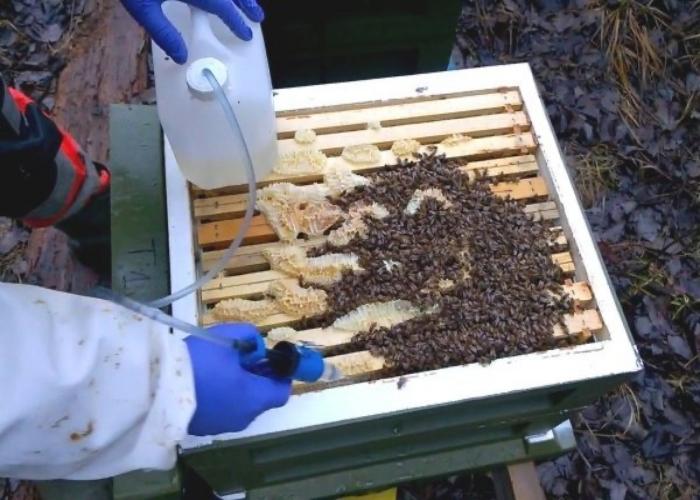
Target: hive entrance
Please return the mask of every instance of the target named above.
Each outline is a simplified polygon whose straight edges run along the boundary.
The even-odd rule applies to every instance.
[[[279,221],[290,214],[264,197],[280,187],[264,190],[257,214],[239,252],[228,264],[224,274],[202,290],[203,324],[208,325],[226,319],[250,319],[274,338],[304,342],[335,353],[334,361],[356,380],[424,370],[547,349],[558,344],[585,341],[602,326],[587,284],[576,273],[555,205],[533,155],[537,148],[517,91],[507,91],[422,101],[288,114],[278,118],[281,153],[287,157],[309,150],[326,157],[320,170],[272,175],[265,183],[287,182],[283,189],[291,207],[304,212],[306,227],[299,227],[299,219]],[[215,192],[193,191],[203,269],[211,267],[237,232],[246,204],[246,195],[236,187]],[[292,136],[300,130],[315,130],[313,142],[295,140]],[[300,283],[309,297],[298,297]],[[361,153],[347,146],[365,145]],[[422,155],[418,161],[407,160],[415,153]]]

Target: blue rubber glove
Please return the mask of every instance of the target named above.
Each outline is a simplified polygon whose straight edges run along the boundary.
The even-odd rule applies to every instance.
[[[187,59],[187,48],[181,35],[163,13],[161,5],[165,0],[121,0],[125,8],[138,23],[145,28],[156,44],[178,64],[183,64]],[[181,0],[186,3],[217,16],[229,27],[234,34],[243,40],[248,41],[252,39],[252,31],[238,11],[239,8],[250,21],[258,23],[264,19],[264,13],[255,0]]]
[[[189,351],[193,370],[197,404],[195,413],[190,423],[188,432],[193,435],[203,436],[243,430],[260,414],[269,409],[283,406],[288,400],[291,390],[291,381],[268,378],[248,372],[241,366],[239,353],[234,349],[218,345],[196,337],[188,337],[185,341]],[[212,327],[209,331],[225,338],[243,340],[254,340],[261,336],[254,326],[249,324],[225,324]]]

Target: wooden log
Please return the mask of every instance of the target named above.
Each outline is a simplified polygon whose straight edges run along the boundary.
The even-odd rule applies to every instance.
[[[109,106],[114,103],[127,103],[148,87],[148,43],[144,32],[125,10],[119,2],[101,1],[85,22],[88,27],[80,31],[73,40],[68,54],[66,67],[62,70],[58,82],[54,112],[58,122],[76,138],[86,152],[93,160],[106,163],[108,159],[109,141]]]

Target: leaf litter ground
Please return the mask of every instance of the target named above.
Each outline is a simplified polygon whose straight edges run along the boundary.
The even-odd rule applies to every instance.
[[[575,451],[538,466],[541,482],[549,498],[615,499],[700,499],[700,329],[700,111],[700,3],[688,1],[630,1],[502,0],[490,2],[464,1],[453,58],[459,68],[529,61],[536,77],[550,117],[574,175],[590,222],[646,369],[626,385],[595,402],[573,419],[578,445]],[[472,477],[403,488],[401,498],[493,498],[489,485]]]

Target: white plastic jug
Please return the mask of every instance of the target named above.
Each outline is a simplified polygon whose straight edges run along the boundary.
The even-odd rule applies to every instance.
[[[163,4],[164,13],[181,33],[188,48],[188,61],[183,65],[177,65],[154,43],[153,52],[158,112],[164,130],[174,152],[178,164],[187,180],[204,189],[211,189],[247,183],[243,145],[232,131],[223,111],[202,71],[206,67],[210,69],[224,90],[234,110],[250,152],[257,180],[265,178],[277,162],[276,128],[270,75],[262,32],[259,23],[250,23],[254,37],[248,42],[240,40],[216,17],[182,3],[169,1]]]

